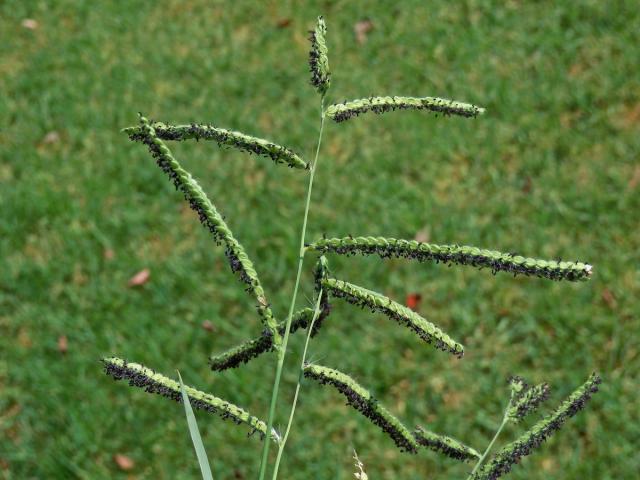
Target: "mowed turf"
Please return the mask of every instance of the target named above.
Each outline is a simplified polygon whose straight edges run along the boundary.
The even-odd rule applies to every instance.
[[[380,235],[478,246],[543,258],[587,261],[595,267],[591,281],[572,284],[411,261],[329,257],[334,276],[379,291],[404,304],[407,294],[421,294],[418,311],[466,347],[461,361],[430,347],[392,321],[334,300],[334,311],[309,349],[312,360],[350,373],[411,428],[418,424],[483,450],[497,427],[508,398],[507,375],[516,374],[553,386],[544,413],[597,370],[605,381],[586,411],[513,471],[513,479],[633,478],[640,469],[638,408],[640,259],[640,82],[638,74],[640,15],[634,2],[375,2],[368,6],[345,1],[319,2],[100,1],[0,1],[0,477],[5,478],[199,478],[198,468],[181,406],[106,378],[98,359],[115,354],[174,376],[178,368],[185,382],[234,402],[266,420],[276,357],[268,354],[233,372],[212,373],[206,358],[262,331],[252,300],[231,273],[224,256],[141,145],[129,142],[119,129],[136,123],[138,110],[154,119],[179,123],[206,122],[275,140],[310,160],[317,139],[319,97],[309,84],[307,33],[318,14],[325,14],[332,76],[329,102],[375,95],[443,96],[484,106],[488,113],[476,119],[444,118],[420,112],[371,113],[342,124],[327,123],[309,221],[309,241],[321,236]],[[284,318],[292,289],[307,173],[205,142],[172,144],[175,156],[197,177],[253,259],[277,318]],[[306,381],[281,470],[282,479],[352,479],[354,447],[372,479],[464,478],[471,467],[424,450],[416,456],[400,453],[383,433],[345,405],[339,393]],[[198,420],[216,478],[256,478],[262,442],[244,428],[197,411]],[[303,336],[292,337],[277,420],[284,427],[295,383]],[[299,306],[311,306],[313,254],[307,257]],[[128,280],[146,267],[151,276],[143,286],[129,287]],[[536,414],[521,427],[508,427],[500,439],[507,442],[536,420]],[[373,27],[359,42],[353,28],[367,19]],[[135,463],[127,472],[113,458],[123,454]]]

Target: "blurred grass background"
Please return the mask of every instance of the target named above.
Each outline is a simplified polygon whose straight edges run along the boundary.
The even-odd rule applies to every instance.
[[[419,112],[368,115],[343,125],[328,124],[313,199],[308,236],[381,235],[474,245],[540,257],[588,261],[596,267],[588,283],[556,283],[471,269],[366,258],[330,258],[335,274],[401,300],[411,293],[423,296],[418,310],[467,346],[461,362],[425,346],[416,337],[386,320],[334,301],[336,310],[311,348],[311,358],[353,374],[410,426],[419,423],[483,449],[493,434],[507,398],[506,375],[519,374],[554,386],[547,411],[596,369],[606,381],[588,409],[513,472],[512,479],[634,478],[640,468],[638,394],[640,147],[639,15],[636,2],[465,1],[457,2],[288,2],[0,0],[0,401],[0,477],[5,478],[199,478],[182,407],[105,378],[98,359],[113,353],[170,374],[179,368],[186,382],[215,393],[265,418],[276,357],[265,356],[238,370],[215,375],[207,368],[207,357],[261,331],[250,299],[230,274],[221,247],[216,247],[141,145],[131,144],[119,129],[136,122],[138,111],[171,122],[203,121],[272,139],[310,157],[317,137],[317,96],[308,84],[306,35],[318,14],[326,15],[333,81],[329,102],[377,94],[440,95],[485,106],[488,114],[475,120],[439,118]],[[254,260],[277,315],[285,315],[292,286],[306,175],[254,157],[202,143],[173,145],[174,152],[204,186]],[[397,452],[388,438],[344,403],[337,393],[306,382],[283,466],[282,478],[352,478],[352,448],[356,449],[372,479],[463,478],[469,467],[425,451],[414,457]],[[217,478],[255,478],[261,443],[231,423],[196,413]],[[277,423],[284,424],[296,377],[297,354],[290,355]],[[128,278],[147,267],[152,275],[142,287],[128,288]],[[309,304],[312,295],[309,257],[300,305]],[[365,20],[373,27],[359,42],[353,28]],[[113,457],[126,455],[135,465],[125,472]],[[513,439],[520,430],[510,427],[501,440]],[[300,352],[302,336],[292,338],[293,352]]]

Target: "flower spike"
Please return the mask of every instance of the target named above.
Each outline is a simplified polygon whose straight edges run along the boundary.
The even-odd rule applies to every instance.
[[[200,186],[187,171],[183,169],[160,138],[156,135],[156,131],[147,118],[141,115],[140,122],[139,139],[148,146],[149,150],[159,166],[173,181],[177,189],[181,191],[189,202],[192,209],[198,213],[200,221],[212,234],[216,241],[224,243],[226,247],[225,253],[229,261],[232,271],[238,274],[241,280],[247,287],[247,291],[253,294],[258,302],[257,308],[263,322],[274,338],[275,344],[280,345],[281,337],[277,329],[277,324],[266,298],[263,288],[252,263],[241,244],[236,240],[228,226]]]
[[[581,262],[569,262],[529,258],[518,255],[468,246],[450,245],[438,245],[409,240],[380,237],[346,237],[336,238],[320,239],[306,247],[309,249],[324,253],[329,252],[345,255],[359,254],[366,255],[376,254],[383,258],[395,257],[400,258],[416,259],[421,262],[429,260],[446,264],[470,265],[479,268],[490,268],[494,274],[499,271],[558,280],[579,281],[589,279],[592,273],[592,266]]]
[[[328,59],[328,51],[325,40],[326,30],[326,26],[323,17],[318,17],[316,26],[314,30],[310,32],[311,49],[309,55],[309,62],[311,74],[311,83],[321,95],[325,95],[330,86],[330,78],[331,76]]]
[[[105,373],[111,376],[116,380],[128,380],[130,386],[142,388],[149,393],[155,393],[178,402],[182,401],[180,383],[137,363],[128,363],[118,357],[103,358]],[[267,428],[266,423],[251,415],[240,407],[207,393],[202,392],[186,385],[185,390],[190,400],[191,407],[217,414],[224,419],[230,419],[237,424],[245,423],[252,428],[250,435],[257,432],[264,438]],[[274,429],[269,437],[278,442],[280,438]]]
[[[506,416],[513,422],[519,422],[527,415],[535,410],[540,404],[548,399],[549,395],[549,385],[545,383],[533,386],[529,386],[522,377],[515,376],[510,378],[509,382],[512,390],[512,399]]]
[[[245,151],[270,158],[276,163],[281,163],[293,168],[308,169],[309,165],[290,149],[261,138],[255,137],[239,132],[216,127],[210,125],[193,123],[188,125],[171,125],[160,122],[154,122],[150,125],[154,130],[157,137],[163,140],[185,141],[191,139],[200,140],[200,139],[216,141],[219,146],[230,146]],[[143,126],[127,127],[123,130],[132,140],[144,141],[145,135]]]
[[[597,392],[601,379],[597,374],[593,373],[584,384],[577,389],[550,415],[536,423],[530,430],[521,435],[518,439],[504,447],[495,454],[492,459],[473,475],[473,480],[494,480],[508,473],[514,464],[518,463],[522,457],[529,455],[534,449],[538,447],[549,437],[561,428],[568,419],[580,411],[586,404],[593,394]]]
[[[417,426],[414,435],[419,444],[429,449],[440,452],[454,459],[464,461],[472,459],[478,459],[482,456],[476,450],[463,444],[457,440],[447,436],[437,434]]]
[[[210,365],[212,370],[219,371],[237,367],[266,352],[272,351],[274,346],[269,329],[265,329],[261,336],[244,342],[222,353],[210,358]],[[300,329],[306,329],[312,320],[313,316],[314,310],[310,308],[305,308],[293,314],[290,333],[294,333]],[[278,331],[280,335],[284,335],[285,327],[284,321],[278,324]]]
[[[349,376],[339,371],[320,365],[306,364],[303,369],[305,377],[313,379],[324,385],[325,384],[331,385],[346,397],[348,404],[360,412],[389,435],[401,450],[411,453],[417,453],[418,443],[409,430],[373,397],[371,393]]]
[[[380,312],[402,325],[406,326],[428,343],[433,344],[437,348],[451,353],[460,358],[464,352],[463,346],[452,339],[438,327],[428,321],[412,310],[378,293],[344,281],[329,277],[322,282],[322,287],[335,296],[344,299],[348,302],[363,307],[367,307],[374,311]]]
[[[426,97],[418,98],[414,97],[390,96],[383,97],[372,97],[359,99],[332,105],[328,107],[326,112],[329,117],[338,123],[348,120],[359,115],[370,111],[379,114],[396,110],[426,110],[447,115],[456,115],[464,117],[474,117],[485,112],[485,109],[471,104],[435,97]]]

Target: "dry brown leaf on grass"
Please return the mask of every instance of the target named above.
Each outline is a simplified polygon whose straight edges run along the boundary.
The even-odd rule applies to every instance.
[[[66,354],[68,350],[68,340],[66,336],[67,335],[60,335],[57,342],[58,351],[63,354]]]
[[[368,19],[364,19],[355,23],[354,27],[354,31],[356,38],[357,42],[361,45],[365,43],[367,39],[367,34],[375,27],[372,21]]]
[[[128,286],[131,287],[139,286],[143,285],[149,281],[150,277],[150,271],[147,267],[134,275],[128,282]]]
[[[133,469],[136,463],[129,457],[125,455],[121,454],[115,454],[113,458],[115,462],[119,469],[125,471],[129,471]]]

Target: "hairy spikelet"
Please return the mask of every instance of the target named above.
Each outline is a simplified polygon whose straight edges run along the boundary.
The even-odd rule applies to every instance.
[[[509,420],[516,422],[520,421],[528,414],[532,412],[543,402],[548,399],[549,393],[549,385],[545,383],[532,386],[529,386],[522,377],[515,376],[510,378],[509,382],[512,390],[512,397],[507,414]]]
[[[140,116],[141,127],[135,137],[148,146],[149,150],[159,166],[173,181],[177,189],[182,192],[193,210],[197,212],[201,223],[210,231],[217,242],[225,244],[225,252],[233,272],[237,273],[249,292],[253,294],[258,302],[257,309],[266,327],[271,333],[276,344],[280,345],[281,337],[277,330],[277,324],[266,298],[264,290],[253,265],[241,244],[236,240],[228,226],[200,186],[186,170],[184,170],[161,139],[157,136],[154,128],[146,117]]]
[[[137,363],[128,363],[120,358],[112,357],[103,359],[105,372],[116,380],[128,380],[130,386],[142,388],[147,392],[158,394],[178,402],[182,402],[180,383]],[[186,385],[185,390],[193,408],[204,410],[218,415],[224,419],[230,419],[237,424],[245,424],[251,427],[250,435],[257,431],[263,439],[267,431],[266,423],[251,415],[240,407],[207,393],[202,392]],[[273,440],[279,441],[279,435],[273,430],[270,435]]]
[[[482,456],[474,449],[465,445],[457,440],[447,436],[437,434],[417,426],[414,435],[417,441],[420,445],[432,450],[440,452],[452,458],[463,461],[474,459],[478,459]]]
[[[267,140],[247,135],[243,133],[216,127],[209,125],[192,123],[188,125],[171,125],[160,122],[153,122],[151,125],[155,132],[157,137],[163,140],[169,140],[182,141],[192,139],[214,140],[220,146],[230,146],[251,153],[270,158],[276,163],[285,164],[293,168],[308,169],[309,165],[291,150]],[[144,140],[145,136],[143,127],[125,127],[124,132],[128,134],[132,140]]]
[[[591,265],[579,262],[571,262],[535,259],[513,254],[467,246],[449,245],[438,245],[409,240],[380,237],[346,237],[338,238],[319,239],[306,248],[320,252],[332,252],[344,255],[358,254],[367,255],[376,254],[383,258],[395,257],[439,262],[446,264],[470,265],[479,268],[489,268],[494,273],[501,271],[517,274],[547,278],[553,280],[566,280],[573,281],[586,280],[590,278],[592,271]]]
[[[471,104],[441,98],[431,97],[424,97],[420,98],[396,96],[385,96],[383,97],[372,97],[354,100],[332,105],[327,108],[326,113],[328,117],[339,123],[350,119],[366,112],[373,112],[379,114],[396,110],[426,110],[447,115],[456,115],[464,117],[475,117],[479,114],[484,113],[485,109]]]
[[[321,95],[325,95],[330,86],[330,78],[331,76],[328,59],[328,50],[326,44],[326,26],[323,18],[321,15],[317,20],[316,26],[314,30],[310,32],[311,49],[309,55],[309,61],[311,76],[311,83],[318,91]]]
[[[417,453],[418,445],[412,434],[399,420],[378,403],[371,393],[360,385],[349,376],[339,371],[324,366],[307,364],[304,367],[304,376],[315,380],[322,384],[331,385],[346,397],[348,404],[360,412],[389,435],[400,449],[412,453]]]
[[[268,329],[265,329],[261,336],[247,341],[236,346],[222,353],[210,358],[210,365],[212,370],[219,371],[237,367],[266,352],[272,351],[274,346],[271,333]],[[306,329],[312,320],[313,316],[314,310],[310,308],[305,308],[293,314],[292,322],[290,329],[290,333],[294,333],[300,329]],[[278,323],[278,331],[280,335],[284,335],[285,327],[285,322]]]
[[[514,464],[518,463],[522,457],[529,455],[533,450],[541,445],[545,440],[562,427],[564,423],[582,409],[593,394],[598,391],[598,386],[601,382],[601,378],[595,373],[590,376],[588,380],[570,395],[552,414],[541,420],[516,440],[502,448],[492,457],[491,461],[486,464],[472,477],[476,480],[494,480],[508,473]]]
[[[329,277],[322,282],[322,287],[334,296],[344,299],[350,303],[382,313],[410,329],[428,343],[432,344],[437,348],[451,353],[458,357],[462,357],[464,352],[463,346],[452,339],[438,327],[428,321],[412,310],[380,294],[335,278]]]

